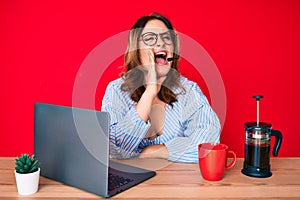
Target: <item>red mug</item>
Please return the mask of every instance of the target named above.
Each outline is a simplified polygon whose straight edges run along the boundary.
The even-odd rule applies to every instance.
[[[235,165],[236,161],[236,154],[232,151],[228,150],[228,146],[224,144],[216,143],[202,143],[204,144],[199,144],[198,149],[198,153],[199,165],[202,176],[204,179],[212,181],[217,181],[222,179],[224,172],[225,168],[227,170],[231,168]],[[227,159],[229,154],[233,155],[233,159],[231,163],[227,166]]]

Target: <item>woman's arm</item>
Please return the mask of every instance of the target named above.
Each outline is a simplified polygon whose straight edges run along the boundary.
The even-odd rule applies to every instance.
[[[193,84],[191,88],[187,92],[183,100],[187,103],[184,103],[182,113],[182,122],[185,127],[182,136],[178,136],[169,141],[165,143],[169,153],[168,159],[171,161],[182,162],[198,162],[198,144],[205,142],[219,142],[220,134],[220,123],[218,118],[214,111],[213,111],[206,98],[201,91],[197,84]]]
[[[139,158],[162,158],[177,162],[198,162],[198,144],[205,142],[219,142],[220,132],[220,126],[219,119],[210,106],[206,98],[202,93],[199,87],[195,83],[180,100],[183,108],[181,112],[182,117],[182,122],[184,125],[184,132],[180,133],[169,133],[176,135],[174,138],[164,144],[158,144],[146,147],[139,155]]]
[[[139,101],[136,106],[136,110],[141,119],[146,122],[149,118],[149,116],[153,102],[160,90],[162,82],[164,81],[166,77],[160,77],[157,81],[157,76],[155,68],[154,55],[153,50],[149,48],[145,49],[140,49],[141,54],[141,58],[143,66],[143,70],[145,74],[145,86],[146,88]]]
[[[110,146],[111,156],[116,157],[121,159],[133,157],[137,156],[140,152],[139,145],[150,127],[150,123],[143,121],[139,116],[136,110],[135,105],[130,105],[133,104],[128,95],[120,90],[120,84],[113,82],[108,85],[102,103],[102,111],[109,112],[111,117],[110,136]]]
[[[112,122],[110,129],[111,155],[117,155],[114,157],[124,158],[128,158],[137,156],[141,150],[139,146],[143,139],[149,137],[146,133],[150,127],[149,116],[154,100],[157,96],[162,84],[166,77],[165,76],[159,77],[158,81],[155,68],[154,55],[153,50],[149,49],[143,49],[142,63],[144,68],[145,75],[146,89],[135,106],[126,104],[125,95],[128,99],[128,95],[120,89],[120,85],[114,87],[113,83],[108,85],[102,104],[102,110],[110,113]]]

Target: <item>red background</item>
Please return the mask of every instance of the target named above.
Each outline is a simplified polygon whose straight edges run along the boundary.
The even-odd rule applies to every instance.
[[[41,102],[72,106],[72,92],[75,78],[83,60],[96,46],[110,37],[123,31],[128,30],[139,17],[154,12],[160,12],[172,20],[175,29],[191,37],[204,47],[216,64],[224,82],[227,99],[227,114],[220,141],[227,144],[237,153],[239,157],[243,157],[244,132],[243,127],[244,122],[255,120],[255,102],[251,95],[260,94],[265,96],[261,103],[261,120],[273,124],[273,128],[283,131],[283,144],[278,156],[300,156],[299,134],[297,130],[299,107],[300,93],[298,79],[300,64],[299,52],[300,42],[300,2],[296,0],[262,0],[241,1],[237,0],[219,1],[163,1],[159,0],[135,1],[87,1],[16,1],[5,0],[0,2],[0,112],[0,156],[15,156],[21,153],[33,153],[33,108],[34,102]],[[95,94],[95,105],[89,107],[100,109],[101,101],[107,82],[115,78],[120,71],[119,66],[123,64],[122,55],[112,63],[100,81]],[[206,95],[210,98],[207,87],[195,69],[183,58],[180,64],[180,71],[191,79],[198,82]],[[121,45],[126,46],[126,41]]]

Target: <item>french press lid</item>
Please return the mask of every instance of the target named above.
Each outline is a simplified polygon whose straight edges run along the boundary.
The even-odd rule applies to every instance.
[[[271,124],[263,122],[258,122],[260,123],[254,122],[247,122],[243,125],[245,125],[245,130],[248,132],[269,132],[271,130],[272,126]]]

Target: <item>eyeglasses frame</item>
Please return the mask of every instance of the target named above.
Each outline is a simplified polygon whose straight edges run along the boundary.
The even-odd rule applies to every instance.
[[[164,43],[164,44],[169,45],[174,44],[176,41],[177,34],[175,33],[173,32],[175,31],[167,31],[163,33],[161,33],[147,32],[140,35],[140,37],[144,44],[148,46],[153,46],[157,44],[158,39],[158,35],[159,35],[161,39]],[[144,40],[143,36],[144,37],[147,34],[151,34],[155,35],[156,39],[155,43],[151,45],[147,44]],[[166,43],[162,37],[162,35],[166,34],[169,33],[170,33],[171,39],[172,42],[170,44]]]

